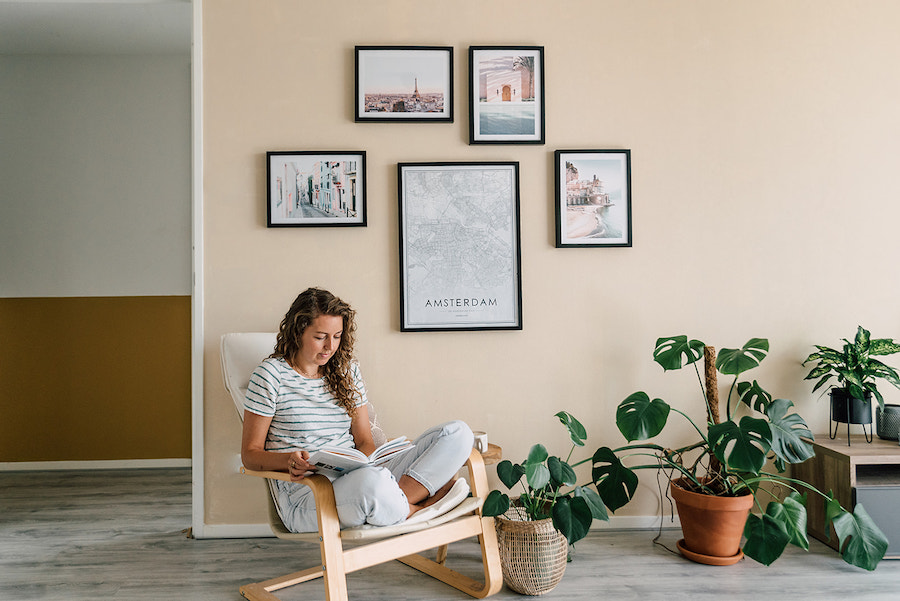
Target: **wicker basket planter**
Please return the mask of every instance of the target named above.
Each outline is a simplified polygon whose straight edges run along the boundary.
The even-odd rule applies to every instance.
[[[555,529],[551,519],[531,521],[521,507],[511,507],[507,513],[496,518],[496,525],[502,569],[504,581],[509,588],[519,593],[529,595],[541,595],[553,589],[561,580],[565,571],[568,551],[568,540]]]

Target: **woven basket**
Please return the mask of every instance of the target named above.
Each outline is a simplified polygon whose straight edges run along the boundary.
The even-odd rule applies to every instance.
[[[507,513],[496,518],[496,525],[503,576],[507,587],[519,593],[529,595],[541,595],[553,589],[562,579],[566,567],[568,547],[567,539],[555,529],[551,519],[533,521],[529,519],[523,508],[513,506]]]

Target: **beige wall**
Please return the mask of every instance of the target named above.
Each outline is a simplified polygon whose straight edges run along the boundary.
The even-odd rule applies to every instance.
[[[811,395],[800,362],[814,343],[836,343],[862,323],[879,336],[900,337],[900,287],[897,274],[900,183],[894,174],[900,149],[900,74],[894,65],[900,46],[895,30],[900,8],[894,1],[572,1],[561,3],[498,0],[349,2],[243,1],[203,3],[204,98],[205,413],[206,521],[214,525],[263,522],[260,485],[242,481],[232,467],[239,448],[239,424],[221,382],[217,341],[227,331],[273,330],[296,293],[310,284],[330,288],[357,307],[361,323],[358,351],[372,400],[393,432],[415,433],[435,422],[457,416],[488,432],[509,459],[522,460],[533,442],[542,442],[559,454],[568,452],[565,434],[551,415],[565,408],[586,423],[591,447],[623,444],[614,424],[615,405],[628,394],[642,388],[703,419],[692,373],[665,374],[650,359],[657,336],[684,333],[718,346],[737,346],[754,336],[771,338],[772,354],[757,376],[775,395],[794,399],[817,432],[826,430],[827,404]],[[511,160],[520,162],[524,330],[518,332],[400,333],[396,165],[398,161]],[[357,124],[353,122],[353,48],[357,44],[453,45],[456,92],[455,124]],[[266,150],[367,150],[369,223],[367,228],[271,229],[265,228],[265,163]],[[546,146],[468,146],[467,46],[488,44],[544,45],[546,56]],[[553,150],[628,147],[632,152],[634,248],[554,249]],[[627,517],[656,513],[655,480],[648,476],[636,502],[619,511]],[[674,445],[689,434],[685,428],[664,441]]]

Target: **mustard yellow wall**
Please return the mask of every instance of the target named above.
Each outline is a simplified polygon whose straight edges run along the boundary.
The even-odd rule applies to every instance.
[[[162,297],[0,298],[0,403],[0,462],[43,461],[76,461],[183,458],[191,457],[190,404],[190,296]]]
[[[898,2],[842,0],[616,0],[502,0],[322,2],[232,0],[203,3],[205,463],[206,521],[214,525],[264,522],[260,484],[243,481],[233,468],[241,429],[221,382],[217,341],[224,332],[274,330],[297,291],[314,284],[333,290],[359,309],[358,353],[372,400],[391,431],[414,434],[436,421],[457,417],[489,432],[508,458],[521,460],[536,441],[561,454],[568,452],[565,434],[552,416],[562,408],[573,412],[587,427],[591,447],[624,443],[614,426],[615,406],[639,388],[703,419],[703,408],[691,373],[664,374],[650,359],[657,336],[685,333],[719,347],[740,345],[752,336],[769,337],[773,352],[756,376],[776,395],[794,400],[816,431],[825,431],[828,405],[812,396],[800,362],[814,343],[837,343],[862,323],[878,335],[900,337],[900,283],[897,278],[900,181],[895,175],[900,149]],[[517,332],[400,333],[396,164],[400,161],[518,160],[521,172],[521,227],[524,330]],[[271,150],[358,150],[368,151],[368,228],[266,229],[265,152]],[[454,46],[455,124],[358,124],[353,121],[354,48],[356,44],[447,45]],[[554,249],[553,150],[629,148],[632,152],[634,247],[619,249]],[[468,146],[467,53],[469,45],[544,45],[546,65],[546,146]],[[657,513],[656,483],[650,476],[622,516],[645,516]],[[691,435],[684,427],[660,442],[674,445]]]

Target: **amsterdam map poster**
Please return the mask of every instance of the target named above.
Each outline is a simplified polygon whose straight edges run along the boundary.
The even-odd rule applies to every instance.
[[[521,299],[518,162],[459,163],[402,163],[398,165],[400,213],[401,331],[522,329]]]

